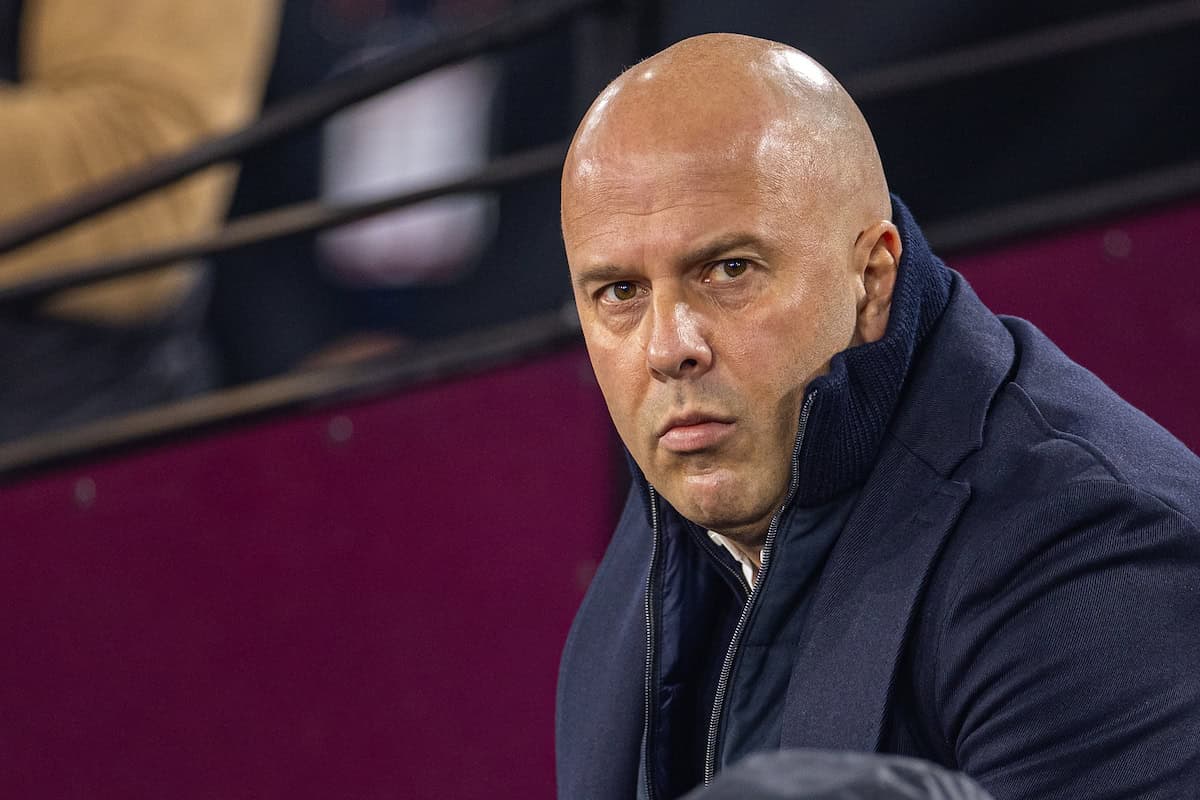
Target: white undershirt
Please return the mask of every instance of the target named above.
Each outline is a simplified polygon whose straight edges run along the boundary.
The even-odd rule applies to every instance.
[[[737,561],[741,566],[743,574],[748,585],[753,587],[755,579],[757,568],[753,562],[747,557],[726,537],[712,530],[708,530],[707,533],[712,540],[725,548]]]

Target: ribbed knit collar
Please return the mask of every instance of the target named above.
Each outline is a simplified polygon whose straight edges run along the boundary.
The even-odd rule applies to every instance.
[[[899,230],[902,243],[902,254],[885,335],[877,341],[853,347],[834,356],[828,373],[810,382],[807,394],[814,395],[799,460],[799,481],[794,503],[801,506],[818,505],[865,481],[874,465],[883,437],[894,413],[916,349],[933,326],[948,302],[951,272],[931,251],[927,242],[904,204],[893,195],[893,220]]]

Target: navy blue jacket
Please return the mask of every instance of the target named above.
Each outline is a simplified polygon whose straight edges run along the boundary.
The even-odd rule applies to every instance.
[[[804,588],[772,583],[771,572],[788,551],[773,555],[760,574],[757,604],[791,590],[794,615],[750,612],[745,639],[754,645],[753,669],[732,668],[717,740],[716,767],[746,738],[747,720],[771,719],[769,737],[753,749],[806,747],[885,752],[921,757],[972,776],[997,798],[1176,798],[1200,796],[1200,458],[1067,357],[1028,322],[992,315],[963,280],[934,257],[899,201],[894,210],[905,250],[885,340],[836,355],[829,374],[812,382],[818,396],[794,475],[799,488],[780,518],[781,534],[811,521],[806,511],[853,497],[847,517]],[[688,524],[637,475],[621,520],[568,638],[561,669],[556,722],[559,796],[573,800],[671,796],[659,783],[677,767],[655,733],[672,713],[669,683],[680,669],[710,670],[711,663],[669,663],[683,627],[713,624],[661,606],[687,580],[680,557],[651,571],[656,539],[687,538]]]

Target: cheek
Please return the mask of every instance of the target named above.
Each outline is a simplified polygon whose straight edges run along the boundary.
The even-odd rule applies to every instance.
[[[639,384],[639,373],[644,371],[644,367],[640,369],[630,354],[633,348],[610,347],[604,346],[585,337],[594,373],[614,423],[627,445],[632,445],[630,438],[636,427],[639,399],[643,391]]]
[[[773,313],[759,317],[742,329],[743,335],[727,343],[726,351],[732,361],[736,362],[749,390],[747,400],[758,407],[762,413],[789,423],[794,413],[798,414],[804,391],[809,381],[826,371],[831,357],[849,346],[854,330],[854,305],[827,297],[817,302],[802,298],[794,302],[780,305]]]
[[[796,365],[808,373],[822,372],[834,355],[850,346],[856,327],[856,301],[851,288],[846,281],[830,280],[812,288],[807,296],[802,297],[789,308],[783,326],[788,331],[784,335],[790,339],[786,347],[792,352]]]

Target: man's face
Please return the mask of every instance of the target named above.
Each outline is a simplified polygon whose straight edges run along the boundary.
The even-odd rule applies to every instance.
[[[831,357],[851,344],[855,334],[856,300],[852,237],[837,233],[821,213],[819,192],[787,184],[762,147],[726,149],[717,157],[612,151],[577,163],[564,184],[563,231],[579,315],[592,363],[618,433],[652,485],[685,517],[708,528],[748,541],[760,537],[786,494],[798,418],[807,383],[826,370]]]

